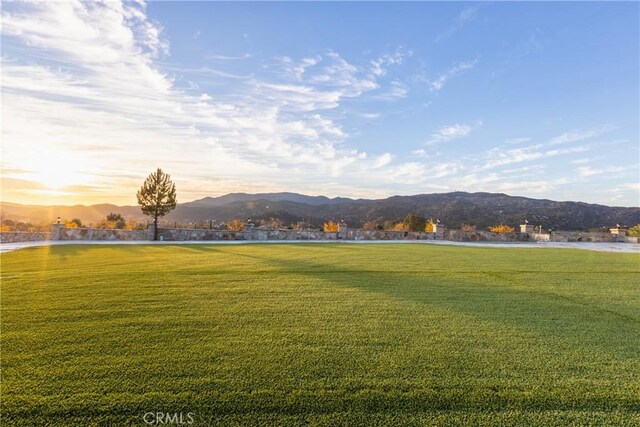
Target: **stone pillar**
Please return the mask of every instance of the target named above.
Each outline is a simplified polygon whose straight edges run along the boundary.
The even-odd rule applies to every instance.
[[[435,224],[433,224],[433,231],[435,234],[435,239],[440,240],[444,238],[444,233],[445,227],[443,224],[437,223]]]
[[[65,224],[59,223],[53,223],[51,227],[51,240],[61,240],[62,235],[61,230],[65,228],[66,228]]]
[[[520,233],[534,234],[534,226],[527,223],[520,225]]]
[[[245,240],[253,240],[253,236],[254,224],[250,223],[248,223],[244,225],[244,234]]]
[[[347,238],[347,225],[345,224],[339,224],[338,229],[338,234],[337,238],[339,239],[346,240]]]
[[[151,223],[148,225],[147,232],[147,236],[146,236],[148,240],[153,240],[154,236],[154,225],[155,224]]]
[[[615,228],[611,228],[610,231],[610,233],[614,235],[618,235],[620,237],[625,237],[626,235],[627,230],[617,225]]]

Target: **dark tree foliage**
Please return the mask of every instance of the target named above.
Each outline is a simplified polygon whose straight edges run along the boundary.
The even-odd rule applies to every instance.
[[[422,216],[415,214],[409,214],[404,218],[403,223],[408,224],[410,231],[424,231],[426,224],[426,219]]]
[[[107,221],[115,223],[115,228],[117,229],[121,229],[125,228],[126,224],[126,222],[124,218],[121,214],[117,213],[109,213],[106,218]]]
[[[117,213],[110,213],[106,216],[106,220],[110,222],[116,222],[124,219],[121,214]]]
[[[166,174],[158,167],[157,171],[149,175],[141,188],[137,193],[137,198],[143,213],[154,218],[154,240],[158,240],[158,218],[167,214],[176,207],[176,193],[175,184],[170,180],[170,175]]]

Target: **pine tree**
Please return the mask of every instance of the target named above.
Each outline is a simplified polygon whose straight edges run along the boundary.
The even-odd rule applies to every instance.
[[[157,171],[149,175],[141,188],[137,193],[137,198],[143,213],[154,218],[154,240],[158,240],[158,218],[164,216],[176,207],[176,193],[175,184],[170,180],[170,175],[166,174],[158,167]]]

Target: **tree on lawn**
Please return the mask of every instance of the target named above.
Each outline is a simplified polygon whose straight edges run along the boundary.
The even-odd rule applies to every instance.
[[[164,216],[176,207],[176,193],[175,184],[170,180],[170,175],[166,174],[159,167],[157,171],[149,175],[141,188],[137,193],[137,198],[143,213],[154,218],[154,236],[153,240],[158,240],[158,218]]]

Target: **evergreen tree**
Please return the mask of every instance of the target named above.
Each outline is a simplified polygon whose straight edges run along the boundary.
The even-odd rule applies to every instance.
[[[143,213],[154,218],[154,240],[158,240],[158,218],[164,216],[176,207],[176,193],[175,184],[170,180],[170,175],[166,174],[158,167],[157,171],[149,175],[141,188],[137,193],[137,199]]]

